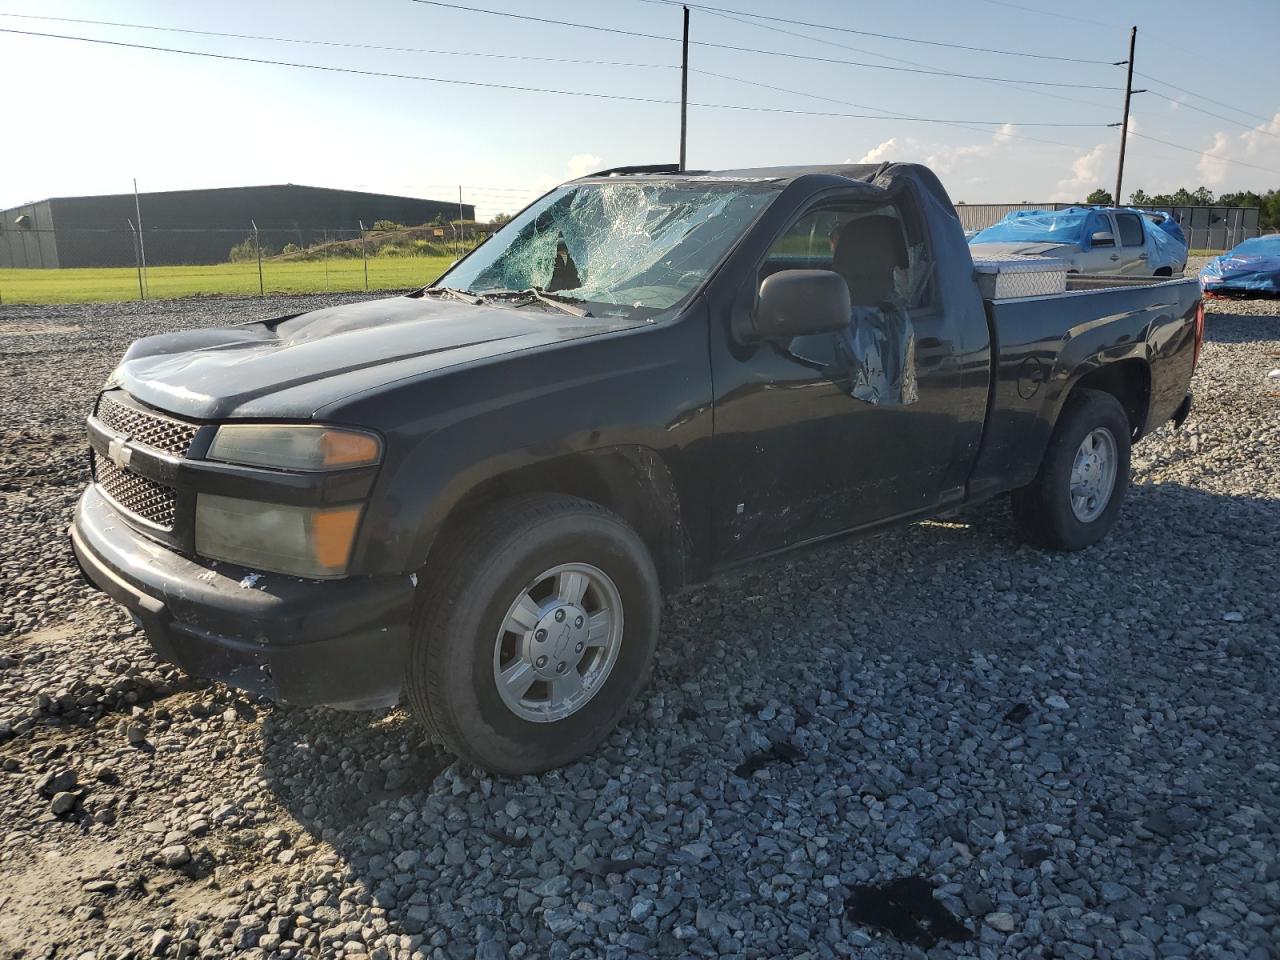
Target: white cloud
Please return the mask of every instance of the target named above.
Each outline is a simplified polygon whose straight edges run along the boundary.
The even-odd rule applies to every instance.
[[[868,151],[856,163],[875,163],[890,160],[903,160],[898,154],[900,140],[896,137],[892,137]]]
[[[1048,198],[1052,202],[1073,202],[1082,201],[1093,190],[1105,184],[1107,176],[1108,165],[1112,160],[1112,147],[1100,142],[1087,152],[1077,157],[1072,164],[1073,177],[1057,181],[1055,192]]]
[[[559,185],[565,181],[579,178],[603,168],[604,162],[601,157],[590,153],[580,153],[572,156],[566,161],[564,172],[558,175],[552,174],[541,176],[535,180],[536,191],[532,192],[534,196]]]
[[[1197,168],[1210,186],[1217,188],[1230,182],[1233,186],[1243,179],[1252,184],[1261,178],[1275,181],[1275,176],[1227,162],[1231,160],[1245,161],[1256,166],[1280,168],[1280,112],[1268,121],[1235,136],[1219,131],[1214,133],[1212,144],[1198,161]]]
[[[987,167],[986,161],[1010,153],[1006,148],[1016,139],[1016,126],[1005,124],[993,132],[989,141],[975,144],[956,145],[907,137],[892,137],[869,150],[856,162],[871,163],[886,161],[925,163],[941,176],[956,174],[958,179],[972,185],[986,179],[986,171],[978,169],[976,161]]]
[[[603,162],[600,157],[589,153],[579,153],[570,157],[567,163],[568,179],[575,179],[586,175],[600,169]]]

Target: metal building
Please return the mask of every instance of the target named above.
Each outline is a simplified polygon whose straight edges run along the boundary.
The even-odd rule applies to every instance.
[[[412,226],[460,217],[459,203],[288,184],[144,193],[139,198],[147,264],[206,264],[227,262],[231,246],[251,235],[254,223],[276,248],[289,241],[305,247],[343,230],[345,236],[357,235],[361,221],[368,228],[381,219]],[[135,265],[135,196],[131,194],[46,199],[0,212],[0,267],[98,267]],[[474,220],[474,205],[461,205],[461,219]]]
[[[1181,226],[1191,249],[1226,250],[1246,239],[1258,236],[1260,209],[1255,207],[1205,206],[1144,206],[1137,209],[1169,213]],[[981,230],[996,223],[1011,212],[1037,210],[1059,210],[1084,204],[1060,203],[1017,203],[1013,204],[959,204],[954,207],[965,230]]]

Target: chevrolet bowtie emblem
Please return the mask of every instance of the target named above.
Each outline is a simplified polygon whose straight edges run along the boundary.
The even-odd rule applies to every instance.
[[[107,453],[108,458],[117,468],[122,470],[129,466],[131,459],[131,448],[127,445],[128,435],[120,435],[112,438],[108,444]]]

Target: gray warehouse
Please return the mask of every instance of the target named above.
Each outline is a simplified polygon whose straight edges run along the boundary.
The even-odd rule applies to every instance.
[[[144,193],[139,195],[147,264],[208,264],[228,261],[230,248],[250,235],[256,222],[264,246],[279,250],[287,241],[303,246],[336,236],[357,237],[361,221],[368,228],[381,219],[409,225],[459,219],[459,203],[288,184]],[[92,267],[135,265],[135,198],[132,193],[98,196],[51,198],[0,212],[0,267]],[[461,206],[461,219],[474,220],[474,206]]]

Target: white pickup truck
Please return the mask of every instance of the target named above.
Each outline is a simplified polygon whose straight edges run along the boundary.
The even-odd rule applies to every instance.
[[[1113,274],[1133,276],[1178,276],[1186,269],[1187,246],[1160,224],[1161,215],[1123,208],[1074,207],[1064,210],[1020,211],[977,233],[969,242],[975,259],[1003,257],[1013,255],[1049,257],[1065,261],[1070,272],[1089,274]]]

